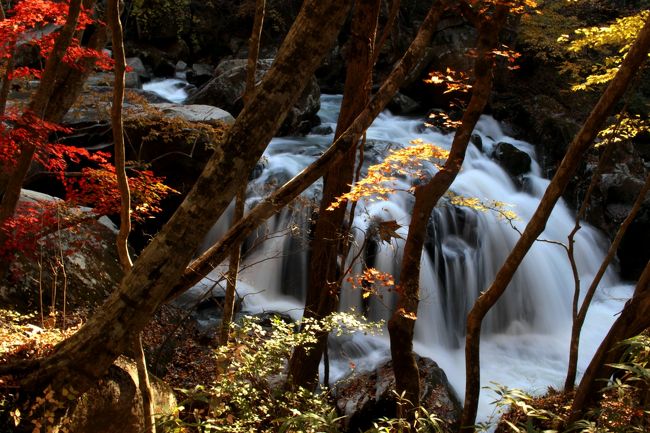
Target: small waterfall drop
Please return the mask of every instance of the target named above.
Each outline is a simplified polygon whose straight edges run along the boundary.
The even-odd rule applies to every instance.
[[[170,79],[155,79],[142,85],[143,90],[151,92],[173,103],[182,103],[188,97],[187,88],[188,83],[184,80],[184,73],[182,77]]]
[[[482,151],[470,143],[463,169],[450,189],[457,195],[507,203],[519,218],[511,221],[501,218],[498,213],[453,206],[446,199],[441,201],[432,215],[421,265],[421,299],[416,326],[416,351],[433,359],[445,370],[461,399],[464,388],[464,319],[479,293],[488,287],[535,210],[549,181],[541,177],[533,146],[507,136],[494,118],[483,116],[474,131],[482,138]],[[561,386],[566,369],[571,321],[571,302],[574,284],[570,266],[565,251],[558,243],[565,243],[574,223],[574,215],[562,201],[555,208],[545,230],[521,264],[503,297],[485,319],[481,350],[482,386],[493,382],[543,393],[547,386]],[[249,237],[239,279],[239,294],[244,296],[244,309],[249,312],[282,311],[299,318],[306,289],[310,216],[317,203],[322,185],[319,181],[308,189],[301,197]],[[321,102],[321,135],[275,138],[268,147],[248,187],[246,208],[251,208],[274,188],[283,184],[317,158],[331,143],[341,97],[324,95]],[[401,226],[396,233],[406,238],[413,198],[407,192],[397,192],[386,202],[359,201],[353,231],[355,240],[349,257],[362,257],[368,265],[398,277],[404,239],[393,239],[390,244],[364,238],[376,222],[394,220]],[[388,150],[404,146],[417,137],[449,149],[453,137],[423,128],[423,121],[382,113],[367,132],[366,165],[380,161]],[[632,288],[619,282],[614,272],[610,271],[603,280],[583,330],[579,368],[583,370]],[[360,368],[370,368],[389,356],[387,338],[356,335],[335,342],[337,354],[331,355],[331,376],[334,381],[348,373],[351,359]],[[584,291],[600,264],[607,244],[596,230],[585,224],[576,236],[575,255]],[[516,183],[490,156],[498,142],[508,142],[532,157],[531,171]],[[393,303],[392,294],[384,291],[382,298],[373,297],[364,305],[360,291],[345,283],[341,295],[341,307],[367,311],[370,320],[388,319]],[[205,242],[207,246],[228,230],[231,211],[227,212],[215,226]],[[492,410],[489,393],[483,391],[479,408],[479,419],[487,420]],[[223,265],[194,289],[198,292],[213,285],[213,280],[226,271]],[[407,190],[410,184],[406,179],[400,181],[400,189]],[[360,272],[362,264],[354,264],[353,272]]]

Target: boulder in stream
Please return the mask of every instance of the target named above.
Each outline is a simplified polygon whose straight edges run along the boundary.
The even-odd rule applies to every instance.
[[[374,370],[363,372],[355,372],[347,378],[337,383],[332,390],[337,408],[341,414],[346,416],[345,423],[346,431],[353,432],[364,431],[372,426],[379,418],[396,416],[397,403],[395,392],[395,383],[392,360],[377,365]],[[438,417],[453,431],[458,424],[461,412],[461,405],[444,372],[433,360],[416,355],[416,360],[420,371],[421,405],[430,413]]]
[[[529,172],[531,169],[531,157],[525,152],[520,150],[515,146],[510,143],[504,142],[498,142],[494,148],[493,157],[512,177],[517,177]]]
[[[242,97],[244,93],[246,84],[246,58],[222,61],[215,70],[215,76],[201,87],[187,99],[186,104],[200,104],[209,105],[221,108],[236,116],[243,107]],[[291,109],[279,131],[280,135],[306,134],[319,122],[317,113],[320,108],[320,90],[317,79],[313,76],[300,97]],[[256,78],[258,82],[271,67],[273,59],[258,60]]]

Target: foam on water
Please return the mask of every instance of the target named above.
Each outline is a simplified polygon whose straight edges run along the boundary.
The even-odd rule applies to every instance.
[[[146,83],[142,86],[144,90],[154,93],[171,102],[176,103],[183,103],[188,95],[186,91],[187,83],[183,78],[175,78],[173,79],[156,79]]]

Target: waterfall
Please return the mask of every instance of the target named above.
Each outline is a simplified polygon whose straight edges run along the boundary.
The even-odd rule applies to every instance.
[[[486,290],[536,209],[549,181],[541,177],[533,146],[508,136],[493,118],[483,115],[474,132],[481,137],[482,149],[470,144],[463,168],[451,188],[454,193],[488,202],[495,200],[506,203],[508,208],[517,214],[517,220],[506,220],[496,212],[453,206],[444,198],[435,209],[428,228],[428,237],[421,263],[421,299],[416,326],[416,351],[437,361],[462,399],[464,387],[464,318],[480,292]],[[487,386],[492,381],[534,392],[544,392],[547,386],[561,386],[566,373],[574,282],[566,252],[558,243],[565,243],[574,225],[574,214],[561,200],[554,210],[544,231],[520,266],[506,292],[484,321],[481,352],[482,384]],[[323,184],[317,183],[309,188],[295,203],[270,220],[248,239],[240,277],[239,295],[245,295],[244,309],[252,313],[271,310],[287,312],[299,318],[306,288],[310,218]],[[331,144],[341,97],[323,95],[321,104],[319,136],[274,138],[266,151],[247,190],[247,208],[302,170]],[[398,277],[404,240],[397,238],[388,243],[366,238],[366,234],[376,222],[395,220],[401,227],[396,232],[405,240],[414,198],[408,192],[397,192],[387,201],[360,201],[357,206],[350,257],[360,257],[369,265]],[[424,128],[422,119],[406,118],[382,113],[367,132],[368,147],[365,166],[379,161],[388,150],[408,145],[411,140],[419,138],[449,149],[453,137]],[[579,368],[583,370],[632,289],[621,283],[611,269],[601,283],[583,330]],[[332,374],[334,381],[348,373],[351,359],[360,368],[369,368],[389,356],[387,338],[356,335],[332,343]],[[607,242],[595,229],[584,223],[576,236],[575,256],[584,292],[603,259]],[[363,304],[360,290],[345,282],[341,296],[341,308],[367,309],[370,320],[387,320],[394,302],[393,293],[385,292]],[[490,156],[499,142],[509,143],[532,158],[531,171],[515,180]],[[230,216],[226,213],[205,241],[207,246],[228,229]],[[482,392],[478,419],[487,419],[492,411],[489,392]],[[400,179],[398,188],[405,191],[412,185],[408,179]],[[225,271],[223,266],[213,271],[212,278]],[[213,284],[207,279],[196,290]],[[359,263],[353,266],[353,272],[361,272]]]
[[[508,136],[493,118],[484,115],[474,131],[482,138],[482,151],[470,143],[463,168],[451,188],[454,193],[488,202],[494,200],[506,202],[519,219],[510,222],[494,212],[451,206],[447,199],[442,201],[432,215],[428,239],[421,263],[421,299],[416,326],[416,349],[420,354],[431,357],[444,368],[460,396],[464,388],[464,318],[480,292],[487,289],[519,236],[536,209],[549,181],[541,177],[533,146]],[[483,328],[482,375],[484,386],[493,381],[542,393],[549,385],[561,386],[566,371],[574,281],[566,252],[558,243],[565,243],[575,221],[573,213],[562,200],[554,210],[544,232],[524,260],[503,297],[486,317]],[[264,294],[252,296],[247,307],[252,311],[276,308],[274,300],[303,299],[306,288],[305,264],[309,262],[307,255],[309,203],[317,200],[322,185],[316,184],[302,196],[303,204],[274,218],[257,236],[278,234],[249,255],[244,265],[267,260],[242,272],[241,280],[255,292],[265,290]],[[349,257],[364,257],[368,265],[398,277],[404,239],[392,239],[391,243],[364,240],[369,229],[379,221],[395,220],[401,227],[397,232],[406,239],[413,197],[404,191],[392,195],[389,201],[358,202],[353,231],[355,240]],[[250,184],[248,199],[251,205],[262,196],[269,183],[279,185],[308,165],[333,140],[330,135],[274,139],[265,153],[264,172]],[[388,149],[404,146],[417,137],[449,149],[453,137],[423,128],[423,119],[411,119],[382,113],[366,134],[371,149],[366,152],[368,163],[377,163]],[[632,289],[620,285],[613,271],[606,275],[583,332],[580,368],[584,368],[613,320],[622,300]],[[388,356],[387,339],[356,336],[334,344],[333,376],[340,377],[348,373],[351,358],[359,368],[369,368]],[[600,233],[585,223],[576,236],[575,256],[584,290],[601,263],[607,243]],[[508,142],[532,157],[531,172],[524,175],[519,185],[490,155],[498,142]],[[393,303],[392,293],[384,292],[382,298],[370,297],[368,316],[374,320],[388,320]],[[323,95],[320,130],[335,129],[336,114],[341,97]],[[360,291],[345,283],[341,295],[342,308],[364,309]],[[479,417],[486,420],[492,410],[488,393],[483,392]],[[402,179],[399,189],[407,190],[411,182]],[[299,303],[281,305],[299,310]],[[356,264],[353,271],[359,272],[362,265]]]

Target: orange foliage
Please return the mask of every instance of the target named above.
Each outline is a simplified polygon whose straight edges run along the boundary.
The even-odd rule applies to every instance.
[[[444,72],[436,72],[438,71],[429,72],[429,78],[424,80],[425,83],[436,85],[443,85],[447,87],[444,93],[448,93],[453,91],[457,91],[467,93],[472,86],[468,82],[468,75],[461,71],[455,71],[449,68]]]
[[[369,167],[367,175],[353,186],[349,192],[339,197],[327,209],[332,210],[338,207],[345,201],[357,201],[362,198],[374,197],[369,200],[386,200],[388,196],[396,191],[394,183],[399,175],[425,179],[425,174],[421,169],[425,161],[435,160],[439,162],[447,158],[449,154],[448,151],[432,143],[425,143],[422,139],[411,140],[412,146],[392,151],[381,163]]]
[[[393,276],[388,273],[382,272],[374,268],[366,268],[362,274],[352,277],[348,277],[347,281],[351,284],[353,288],[360,288],[362,291],[362,297],[365,299],[374,294],[380,296],[377,291],[377,287],[385,287],[390,291],[395,289],[395,284]]]

